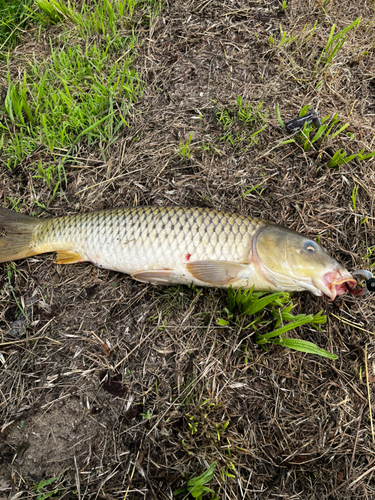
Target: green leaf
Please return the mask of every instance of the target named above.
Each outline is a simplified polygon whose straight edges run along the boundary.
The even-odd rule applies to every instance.
[[[281,127],[285,129],[285,125],[281,117],[279,106],[278,102],[276,105],[276,111],[277,119]]]
[[[315,135],[311,141],[311,143],[313,143],[319,139],[323,134],[325,131],[327,127],[327,125],[321,125]]]
[[[312,324],[313,327],[315,323],[316,324],[322,324],[326,323],[327,319],[328,318],[324,315],[323,314],[323,310],[320,311],[314,316],[313,321],[314,324]]]
[[[106,120],[111,116],[116,113],[117,113],[117,110],[108,114],[108,115],[101,119],[95,122],[95,123],[88,127],[84,130],[77,136],[75,140],[75,145],[81,137],[86,134],[90,131],[95,128],[100,124]]]
[[[39,492],[43,487],[47,486],[52,483],[59,479],[61,477],[55,477],[48,480],[43,480],[38,483],[38,485],[34,484],[34,485],[36,492]]]
[[[347,156],[347,157],[343,159],[343,163],[345,163],[345,164],[349,162],[355,158],[360,156],[358,155],[360,154],[352,154],[354,155]]]
[[[279,297],[279,293],[275,292],[262,298],[251,304],[244,310],[242,314],[245,315],[251,315],[263,309],[269,304]]]
[[[212,479],[214,474],[214,470],[216,466],[216,462],[214,462],[202,475],[191,479],[187,481],[186,487],[180,488],[174,492],[174,496],[187,491],[195,498],[201,498],[202,495],[206,493],[214,493],[214,491],[208,487],[204,486],[205,483],[209,483]]]
[[[329,359],[338,359],[337,355],[329,353],[329,352],[317,346],[312,342],[296,339],[285,338],[280,340],[276,339],[270,341],[275,344],[289,348],[294,350],[311,354],[315,354]]]
[[[216,493],[211,489],[203,486],[198,486],[191,490],[190,493],[194,498],[201,498],[203,494],[210,493]]]
[[[329,48],[331,44],[334,39],[333,36],[335,29],[336,25],[334,24],[331,29],[331,30],[326,46],[324,50],[327,51]],[[337,36],[337,34],[335,38],[336,40]]]
[[[236,303],[235,300],[236,294],[232,287],[229,287],[228,290],[228,302],[229,300],[228,308],[232,313]]]
[[[334,167],[341,163],[343,158],[347,155],[346,154],[345,152],[342,153],[343,149],[339,149],[334,155],[331,159],[328,164],[328,167]]]
[[[342,132],[348,127],[349,127],[349,123],[347,123],[344,125],[337,131],[333,134],[332,133],[331,139],[332,139]]]
[[[340,121],[337,117],[337,113],[336,112],[332,119],[329,125],[329,128],[327,132],[325,133],[324,138],[324,139],[329,135],[331,131],[337,123],[341,122]]]
[[[39,495],[37,496],[36,500],[46,500],[48,498],[52,497],[53,495],[57,495],[58,491],[58,489],[55,489],[54,491],[46,493],[47,494]]]
[[[299,114],[299,117],[301,117],[307,114],[308,110],[309,112],[310,105],[305,105],[301,110]]]
[[[183,488],[180,488],[174,491],[173,495],[176,496],[181,493],[187,492],[186,491],[186,487],[181,487]]]
[[[302,318],[277,329],[271,332],[257,337],[256,343],[265,343],[265,341],[271,338],[279,336],[293,329],[308,323],[312,322],[313,318],[313,315],[307,315]]]
[[[250,139],[252,139],[257,135],[263,131],[269,126],[267,125],[266,125],[260,129],[252,134],[251,133]]]
[[[218,318],[217,323],[222,326],[226,326],[230,323],[229,322],[223,319],[219,319]]]
[[[359,155],[359,158],[362,162],[362,160],[366,160],[371,158],[375,156],[375,152],[370,153],[365,155]]]
[[[217,462],[214,462],[202,475],[196,478],[192,478],[192,479],[188,481],[188,486],[191,485],[193,486],[198,483],[202,484],[202,485],[211,481],[213,477],[214,473],[214,471]]]
[[[361,19],[361,15],[360,17],[355,20],[355,21],[345,28],[338,33],[332,40],[332,42],[339,38],[340,38],[344,35],[351,29],[360,23]]]

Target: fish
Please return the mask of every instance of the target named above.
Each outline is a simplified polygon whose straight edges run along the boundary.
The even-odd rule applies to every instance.
[[[258,218],[198,207],[168,207],[143,206],[110,209],[52,218],[33,217],[0,207],[0,225],[6,233],[0,237],[0,263],[12,261],[50,252],[56,252],[56,264],[70,264],[88,261],[101,268],[128,274],[137,281],[156,285],[181,284],[223,288],[233,287],[261,291],[309,291],[318,296],[326,295],[332,300],[348,291],[358,296],[362,291],[355,289],[357,282],[347,270],[326,252],[322,246],[306,236],[271,222]]]

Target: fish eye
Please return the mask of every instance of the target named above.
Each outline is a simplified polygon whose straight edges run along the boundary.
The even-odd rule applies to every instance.
[[[303,246],[304,250],[305,250],[310,253],[314,253],[317,249],[317,244],[313,241],[308,240],[308,241],[305,242]]]

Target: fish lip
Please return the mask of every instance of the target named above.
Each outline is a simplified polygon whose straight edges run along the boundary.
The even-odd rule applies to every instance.
[[[325,294],[333,301],[337,296],[345,294],[347,292],[354,294],[353,291],[357,283],[357,282],[349,272],[344,269],[337,269],[325,273],[321,279],[312,280],[315,286]]]

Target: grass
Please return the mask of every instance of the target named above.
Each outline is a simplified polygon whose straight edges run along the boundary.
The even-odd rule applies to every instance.
[[[250,334],[254,334],[254,342],[259,345],[263,346],[268,343],[274,344],[307,353],[314,354],[331,359],[337,359],[336,355],[332,354],[310,342],[298,339],[292,339],[284,336],[287,332],[304,325],[308,325],[318,330],[320,325],[326,323],[326,316],[322,315],[323,310],[315,315],[300,314],[295,316],[291,313],[294,306],[289,294],[284,292],[277,292],[269,294],[262,292],[256,292],[252,289],[248,290],[235,290],[229,287],[228,292],[228,307],[225,311],[228,319],[219,319],[218,324],[225,326],[232,324],[238,327],[242,319],[246,316],[252,316],[251,322],[241,326],[242,331],[246,331],[250,330]],[[267,333],[259,333],[266,328]],[[269,328],[272,324],[273,328]]]
[[[338,52],[343,46],[347,39],[347,33],[351,30],[357,28],[362,18],[358,18],[348,26],[340,31],[335,35],[334,35],[336,27],[335,23],[331,29],[328,39],[325,46],[320,55],[316,63],[315,72],[319,70],[319,65],[321,65],[324,72],[330,64],[334,59]]]
[[[315,315],[309,314],[299,314],[295,316],[291,313],[294,306],[289,294],[284,292],[276,292],[269,294],[262,292],[254,292],[254,290],[235,290],[228,288],[228,307],[227,311],[228,318],[238,326],[242,318],[246,316],[252,316],[252,321],[242,326],[242,330],[249,330],[253,332],[255,343],[262,346],[268,343],[282,346],[290,349],[320,356],[331,359],[337,359],[336,355],[330,353],[310,342],[298,339],[292,339],[284,336],[287,332],[304,325],[308,325],[320,331],[319,325],[324,324],[327,320],[326,316],[322,315],[322,311]],[[224,325],[230,323],[219,319],[219,324]],[[271,330],[263,334],[259,332],[264,329],[269,330],[272,324]]]
[[[44,180],[54,196],[58,187],[66,183],[65,165],[70,161],[70,155],[77,144],[88,146],[95,144],[102,146],[104,163],[106,159],[105,151],[117,140],[123,129],[129,127],[129,110],[142,96],[142,83],[139,76],[132,68],[133,59],[137,52],[138,40],[134,32],[120,36],[121,26],[124,22],[123,16],[131,18],[134,11],[133,4],[128,2],[115,3],[117,10],[113,10],[113,16],[106,17],[105,12],[110,6],[107,0],[99,0],[90,6],[84,2],[80,13],[74,14],[73,6],[69,3],[63,8],[57,0],[39,0],[38,5],[43,7],[43,22],[60,22],[65,18],[76,24],[68,35],[62,35],[60,47],[50,46],[50,57],[41,61],[34,58],[24,70],[22,79],[14,83],[8,71],[8,89],[3,108],[4,118],[0,126],[3,131],[1,142],[2,155],[9,171],[13,171],[26,157],[30,157],[37,148],[41,148],[52,155],[49,163],[37,161],[31,162],[30,169],[34,178]],[[85,36],[86,40],[99,30],[103,38],[93,43],[88,42],[78,45],[74,43],[74,37]],[[120,19],[118,25],[115,20]]]
[[[57,24],[64,21],[68,21],[77,22],[82,19],[76,11],[74,5],[69,0],[65,2],[57,0],[36,0],[35,5],[42,11],[42,15],[37,12],[33,15],[37,18],[44,24],[48,23]]]
[[[25,29],[32,16],[28,9],[33,5],[34,0],[0,0],[0,58],[4,58],[7,51],[15,46],[20,39],[20,36]]]
[[[60,496],[59,489],[60,488],[55,488],[51,491],[47,492],[43,491],[46,487],[60,479],[59,477],[55,477],[47,480],[43,480],[38,483],[34,483],[34,488],[36,495],[37,493],[36,500],[45,500],[48,498],[56,498]]]
[[[219,108],[216,114],[216,120],[225,133],[219,137],[219,142],[225,141],[235,148],[240,146],[242,152],[246,152],[257,145],[259,139],[267,128],[268,110],[263,110],[263,101],[257,104],[246,102],[239,96],[235,105],[225,108]],[[320,121],[317,114],[312,118],[305,121],[301,119],[310,111],[310,105],[304,105],[299,114],[301,125],[300,129],[296,129],[292,138],[281,141],[278,145],[284,145],[293,143],[302,145],[304,151],[308,152],[313,148],[319,147],[322,157],[322,151],[333,143],[337,136],[341,142],[350,142],[355,140],[355,134],[346,131],[350,126],[349,122],[343,123],[336,112],[333,116],[328,115]],[[355,160],[360,161],[367,161],[375,156],[375,151],[365,153],[365,148],[356,153],[349,154],[342,148],[334,153],[328,160],[324,160],[329,168],[335,168]],[[179,153],[182,158],[191,157],[190,142],[180,144]],[[279,124],[284,130],[286,126],[281,116],[280,105],[276,104],[276,116]],[[202,148],[210,153],[210,145],[203,144]]]
[[[336,152],[328,163],[328,167],[332,167],[334,168],[347,163],[355,159],[358,161],[365,161],[370,159],[375,156],[375,152],[365,153],[364,147],[360,152],[349,155],[342,149],[340,149]]]
[[[335,34],[336,28],[335,24],[332,25],[327,39],[324,46],[319,50],[319,54],[315,59],[312,75],[314,78],[319,77],[323,77],[327,71],[337,60],[341,50],[348,39],[349,34],[354,33],[358,28],[361,21],[361,16]],[[277,42],[272,33],[268,38],[268,44],[275,49],[284,49],[288,46],[292,46],[292,54],[288,57],[289,62],[294,61],[294,56],[298,54],[298,49],[304,48],[309,50],[313,45],[313,37],[316,37],[320,28],[322,28],[322,25],[316,20],[311,28],[306,24],[300,31],[295,34],[289,35],[283,29],[281,25],[279,26],[280,36],[280,40]],[[282,12],[288,7],[285,1],[282,5]],[[296,70],[299,65],[294,65]]]
[[[355,136],[353,133],[344,131],[351,125],[347,122],[342,124],[337,112],[332,117],[328,115],[317,122],[321,124],[316,128],[315,119],[310,119],[305,122],[301,119],[309,112],[310,106],[306,105],[300,111],[299,116],[303,125],[300,130],[296,129],[294,137],[281,142],[280,144],[298,143],[303,145],[304,152],[316,147],[317,145],[321,151],[333,142],[337,136],[342,141],[350,142],[354,140]],[[336,151],[327,163],[327,166],[331,168],[346,164],[353,160],[364,161],[371,159],[375,156],[375,152],[366,153],[364,148],[359,152],[348,155],[342,148]],[[277,103],[276,110],[277,120],[282,128],[287,128],[281,117],[279,105]]]
[[[94,0],[90,2],[84,1],[79,12],[75,9],[75,5],[68,0],[67,2],[59,0],[36,0],[36,4],[42,13],[35,12],[34,16],[42,23],[48,23],[57,24],[65,21],[69,21],[79,26],[81,34],[91,35],[94,32],[104,35],[109,35],[114,36],[119,34],[119,30],[127,26],[131,26],[136,6],[139,10],[146,7],[144,15],[149,16],[151,11],[147,11],[147,4],[156,14],[161,5],[152,0],[146,0],[142,3],[135,0],[117,0],[115,3],[108,0]]]
[[[26,320],[28,318],[27,317],[24,310],[18,300],[16,295],[15,290],[12,284],[13,273],[17,275],[17,270],[14,263],[9,263],[7,267],[8,267],[7,273],[8,277],[8,282],[6,286],[10,291],[19,310],[22,315]]]
[[[210,461],[218,452],[220,459],[217,463],[216,479],[219,484],[225,484],[226,480],[235,478],[236,466],[239,462],[241,454],[232,440],[235,439],[230,429],[231,421],[225,417],[226,403],[209,396],[209,390],[201,385],[193,372],[191,376],[186,378],[186,386],[185,390],[189,395],[182,399],[181,406],[183,410],[184,429],[180,434],[182,448],[187,455],[199,459],[201,455],[201,450],[205,450],[205,460]],[[185,476],[186,486],[175,492],[177,494],[188,490],[189,482]],[[191,487],[197,484],[194,478],[191,483]],[[203,486],[204,473],[201,478]]]
[[[268,115],[268,110],[263,110],[263,102],[255,103],[244,101],[242,97],[238,96],[236,104],[230,107],[219,108],[216,114],[216,119],[218,124],[222,129],[225,134],[220,137],[220,141],[224,141],[229,143],[233,146],[241,146],[241,151],[246,152],[252,146],[256,145],[258,141],[258,134],[261,134],[268,126],[266,123]]]
[[[295,35],[289,36],[286,31],[283,31],[281,24],[279,28],[281,38],[279,42],[277,44],[276,41],[273,35],[271,34],[268,40],[270,45],[273,46],[280,48],[284,45],[289,45],[294,41],[297,39],[298,35]],[[282,12],[286,9],[286,4],[285,7],[283,6]]]
[[[179,148],[179,155],[182,161],[183,160],[190,159],[192,155],[192,150],[190,146],[193,135],[193,133],[191,133],[188,140],[185,143],[181,142],[180,141]]]
[[[189,493],[192,497],[197,499],[202,500],[203,496],[210,493],[214,493],[214,491],[206,486],[207,483],[211,482],[214,474],[214,470],[216,466],[215,461],[203,474],[197,477],[192,478],[186,481],[186,486],[179,489],[174,492],[174,495],[177,495],[181,493]],[[219,497],[215,496],[214,499],[211,495],[211,500],[219,500]]]

